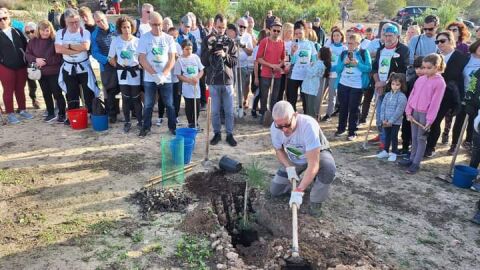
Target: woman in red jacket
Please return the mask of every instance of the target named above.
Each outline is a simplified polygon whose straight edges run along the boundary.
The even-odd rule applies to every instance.
[[[37,32],[37,36],[29,41],[26,52],[26,58],[28,63],[35,63],[40,68],[41,72],[40,84],[47,109],[48,114],[45,119],[45,122],[52,122],[56,120],[58,123],[63,123],[65,119],[65,109],[66,105],[64,96],[58,82],[58,78],[62,61],[62,56],[56,53],[54,44],[55,40],[55,32],[52,24],[47,20],[43,20],[38,23]],[[55,116],[54,109],[54,103],[53,98],[55,98],[58,108],[58,116]]]
[[[27,66],[24,57],[25,50],[27,43],[25,36],[11,26],[10,13],[6,8],[0,8],[0,78],[3,88],[3,100],[5,105],[9,123],[14,124],[20,123],[20,120],[16,116],[14,110],[13,95],[15,94],[18,106],[19,115],[25,119],[30,119],[34,117],[26,111],[25,88],[27,77]]]

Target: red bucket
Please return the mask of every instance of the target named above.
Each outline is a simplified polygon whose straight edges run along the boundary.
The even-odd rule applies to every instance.
[[[86,129],[88,125],[88,112],[86,108],[80,108],[78,109],[71,109],[67,111],[68,118],[70,122],[70,126],[74,129],[78,130],[82,129]]]

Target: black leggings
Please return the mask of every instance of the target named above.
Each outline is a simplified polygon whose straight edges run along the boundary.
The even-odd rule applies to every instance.
[[[434,151],[438,140],[441,134],[441,123],[446,115],[450,109],[449,107],[443,104],[440,107],[436,117],[430,128],[430,132],[427,141],[427,150]]]
[[[122,94],[122,98],[123,104],[122,106],[125,120],[125,122],[130,122],[130,111],[132,107],[133,107],[138,123],[141,124],[142,122],[142,104],[140,98],[140,86],[120,85],[120,89]]]
[[[295,112],[296,111],[297,111],[296,105],[298,98],[298,94],[299,88],[300,88],[303,81],[301,80],[297,80],[289,79],[287,83],[287,87],[286,92],[287,100],[293,107]],[[305,112],[305,100],[303,94],[301,94],[303,106]]]
[[[34,101],[36,100],[36,95],[37,85],[35,80],[33,80],[27,79],[27,82],[29,90],[29,96],[33,102]],[[58,75],[57,76],[58,78]]]
[[[195,99],[191,98],[188,98],[184,97],[185,105],[185,113],[188,121],[189,127],[195,127],[195,109],[194,105],[195,103]],[[196,103],[197,119],[197,121],[199,116],[200,110],[200,99],[196,99]]]
[[[43,75],[39,81],[47,109],[48,115],[54,115],[54,109],[55,105],[53,98],[56,100],[57,104],[59,110],[58,115],[65,116],[65,110],[66,106],[65,99],[62,93],[62,91],[58,83],[58,74],[53,75]]]
[[[66,96],[68,104],[68,109],[76,109],[80,107],[80,85],[82,86],[85,103],[89,113],[93,112],[92,111],[92,103],[94,96],[93,92],[88,86],[88,74],[87,72],[74,75],[69,75],[67,71],[62,70],[65,83],[67,88],[67,92]]]

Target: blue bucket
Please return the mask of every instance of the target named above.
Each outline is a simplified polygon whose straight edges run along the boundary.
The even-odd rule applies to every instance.
[[[191,161],[192,156],[195,146],[195,141],[192,139],[188,138],[184,138],[184,164],[189,164]]]
[[[98,131],[103,131],[108,130],[108,115],[91,115],[92,126],[93,130]]]
[[[197,130],[194,128],[179,128],[177,129],[176,130],[176,135],[178,136],[182,136],[182,137],[191,139],[195,141],[196,140]]]
[[[452,183],[456,186],[462,188],[468,188],[472,187],[473,181],[477,176],[479,172],[477,169],[464,165],[455,165],[454,171],[454,175]]]

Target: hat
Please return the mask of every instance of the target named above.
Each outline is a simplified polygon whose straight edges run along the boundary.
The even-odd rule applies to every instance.
[[[359,33],[363,34],[365,31],[365,26],[361,24],[357,24],[356,26],[352,27],[352,29],[355,33]]]
[[[282,24],[280,20],[279,19],[275,19],[271,25],[273,28],[273,26],[277,26],[282,27]]]
[[[312,21],[315,22],[321,22],[321,19],[318,17],[317,17]]]
[[[396,35],[400,34],[399,33],[398,29],[395,25],[391,24],[393,25],[390,25],[384,28],[383,31],[385,33],[392,33]]]
[[[181,20],[181,23],[186,27],[192,27],[192,21],[190,17],[188,16],[183,16]]]

